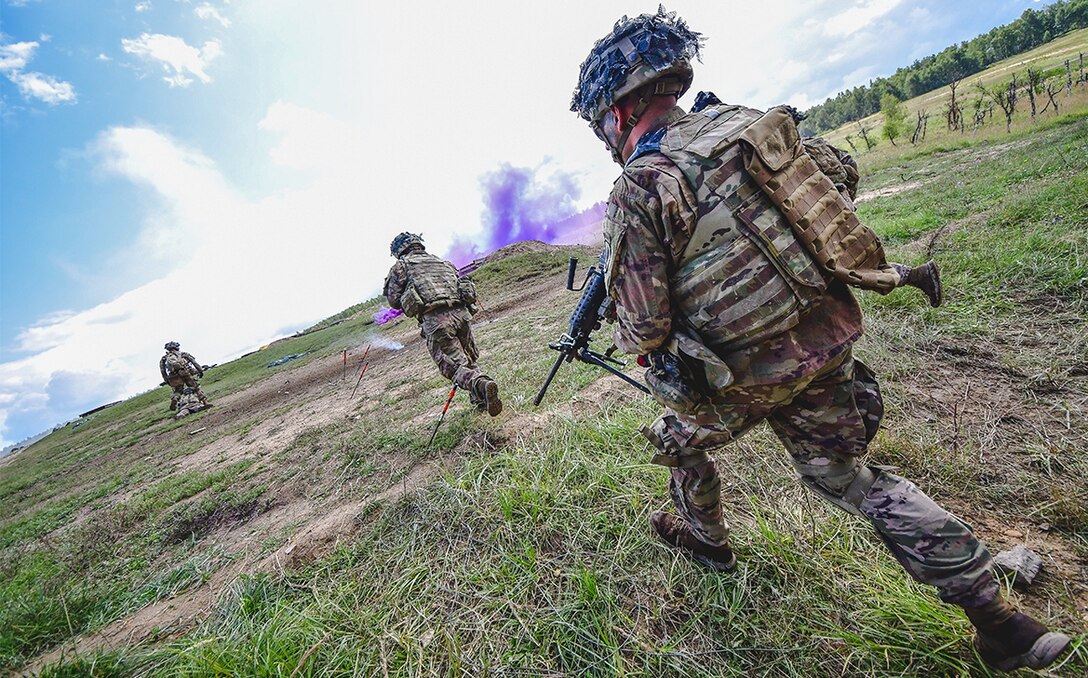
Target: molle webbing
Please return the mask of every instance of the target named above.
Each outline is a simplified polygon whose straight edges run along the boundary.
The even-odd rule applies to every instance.
[[[409,284],[414,287],[422,303],[421,313],[454,305],[460,302],[456,271],[452,265],[440,258],[422,251],[415,251],[403,255],[401,259],[407,267]]]
[[[683,251],[675,255],[675,271],[670,274],[670,286],[678,317],[699,336],[700,340],[721,356],[790,330],[799,320],[801,310],[827,286],[817,265],[798,241],[790,225],[746,173],[737,138],[760,114],[752,110],[717,105],[671,123],[660,150],[679,171],[678,183],[690,204],[698,206],[697,220]]]
[[[888,264],[879,238],[872,230],[860,223],[853,209],[808,154],[803,151],[800,137],[793,119],[785,109],[776,107],[761,117],[740,136],[747,171],[785,215],[799,239],[818,263],[830,274],[847,284],[887,294],[899,284],[899,275]]]

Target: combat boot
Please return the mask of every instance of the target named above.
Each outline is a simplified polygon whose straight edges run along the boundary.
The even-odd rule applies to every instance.
[[[1063,633],[1050,631],[1047,627],[1031,617],[1019,611],[999,595],[987,605],[970,608],[965,606],[964,611],[977,631],[974,642],[978,654],[989,667],[1002,671],[1011,671],[1023,667],[1041,669],[1051,665],[1070,644],[1070,638]]]
[[[473,390],[477,396],[477,405],[482,404],[490,416],[494,417],[501,413],[502,409],[502,403],[499,397],[499,392],[497,382],[486,376],[480,376],[473,385]]]
[[[680,517],[661,511],[655,511],[650,517],[651,526],[660,538],[668,544],[681,550],[698,562],[720,572],[730,572],[736,568],[736,559],[729,545],[714,546],[701,541],[693,534],[689,526]]]
[[[937,264],[934,260],[930,260],[925,265],[909,268],[903,284],[919,288],[927,297],[931,307],[939,307],[943,301],[943,289]]]

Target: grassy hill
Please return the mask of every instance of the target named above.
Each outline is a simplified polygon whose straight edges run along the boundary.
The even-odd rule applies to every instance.
[[[878,144],[869,152],[861,137],[857,121],[821,135],[835,145],[849,150],[848,136],[860,152],[859,159],[870,168],[894,161],[904,155],[958,147],[986,139],[999,139],[1006,135],[1005,117],[999,105],[993,104],[993,114],[976,130],[973,117],[976,101],[985,97],[988,107],[990,99],[981,94],[978,85],[991,89],[997,86],[1006,87],[1015,74],[1018,85],[1027,85],[1029,68],[1052,77],[1052,83],[1061,82],[1063,90],[1054,97],[1060,108],[1056,114],[1053,108],[1038,114],[1033,124],[1027,94],[1021,91],[1012,126],[1014,132],[1040,124],[1066,113],[1085,109],[1088,105],[1088,84],[1077,84],[1079,55],[1085,54],[1085,73],[1088,77],[1088,28],[1069,33],[1026,53],[999,62],[982,72],[961,80],[957,86],[956,97],[966,118],[966,131],[949,130],[946,124],[946,110],[951,97],[950,87],[944,87],[903,102],[906,111],[907,137],[896,139],[897,147],[881,137],[883,115],[879,113],[864,117],[859,123],[867,128],[871,140]],[[925,140],[915,146],[911,146],[910,139],[919,112],[929,112]],[[1065,89],[1066,73],[1064,62],[1071,60],[1073,87],[1068,96]],[[1036,95],[1039,112],[1049,101],[1044,92]]]
[[[208,372],[203,386],[216,407],[175,422],[165,388],[130,399],[0,461],[0,668],[49,676],[631,675],[738,676],[988,675],[972,651],[967,620],[903,573],[865,523],[833,509],[802,490],[778,441],[762,426],[717,455],[723,474],[723,495],[741,565],[734,575],[715,575],[656,542],[647,526],[649,512],[669,506],[665,471],[648,463],[652,451],[635,430],[657,414],[656,404],[616,379],[585,365],[564,365],[540,409],[530,403],[554,356],[544,345],[562,332],[577,295],[563,290],[567,256],[594,257],[589,249],[552,248],[500,257],[475,273],[486,309],[474,322],[483,367],[504,387],[505,413],[497,419],[478,416],[460,394],[432,448],[426,444],[449,388],[431,364],[412,320],[376,327],[369,320],[375,301],[353,310],[344,322],[283,341]],[[966,136],[862,158],[861,216],[882,234],[893,259],[914,264],[936,257],[949,290],[946,305],[931,310],[916,291],[861,296],[868,329],[856,352],[880,376],[888,411],[870,461],[895,467],[969,522],[994,550],[1025,542],[1045,558],[1044,574],[1032,589],[1011,596],[1029,611],[1075,636],[1074,650],[1053,675],[1088,674],[1088,180],[1088,105],[1071,103],[1058,115],[1006,132]],[[354,399],[351,395],[366,346],[370,365]],[[268,362],[297,352],[303,357],[270,369]]]

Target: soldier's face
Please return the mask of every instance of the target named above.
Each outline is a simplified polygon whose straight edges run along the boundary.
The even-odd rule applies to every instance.
[[[590,125],[596,135],[606,146],[613,158],[613,160],[622,165],[623,162],[616,147],[621,134],[618,128],[617,118],[613,108],[604,113],[600,119]]]

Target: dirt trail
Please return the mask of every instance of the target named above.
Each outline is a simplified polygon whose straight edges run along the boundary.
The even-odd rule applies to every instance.
[[[394,482],[376,488],[362,498],[342,498],[338,492],[317,500],[290,484],[278,487],[271,505],[253,518],[220,526],[204,538],[206,548],[219,547],[233,559],[196,588],[148,605],[94,633],[70,640],[37,657],[22,667],[21,675],[32,675],[48,664],[79,654],[164,641],[180,636],[207,618],[240,574],[282,573],[326,556],[342,543],[350,543],[361,527],[359,516],[377,503],[394,503],[429,484],[436,476],[457,464],[461,454],[473,447],[492,448],[497,440],[516,439],[542,427],[546,418],[571,415],[568,403],[545,415],[507,408],[496,431],[486,433],[487,440],[467,440],[451,453],[419,460],[406,456],[387,459]],[[283,369],[236,393],[218,399],[196,427],[182,427],[155,437],[155,442],[190,440],[190,431],[209,442],[190,453],[171,460],[173,474],[193,470],[211,471],[249,458],[274,470],[272,456],[285,450],[306,431],[338,422],[350,422],[373,406],[394,380],[406,382],[391,391],[433,376],[434,371],[415,322],[405,317],[383,333],[367,355],[370,364],[355,398],[351,398],[367,336],[350,355],[346,378],[339,354],[292,369]],[[563,289],[564,271],[509,288],[491,298],[485,312],[475,319],[474,328],[521,316],[567,293]],[[269,555],[264,545],[267,539],[294,526],[293,533]],[[425,412],[404,424],[408,429],[431,422],[435,413]],[[553,248],[543,245],[528,248],[512,246],[506,255]],[[601,401],[600,395],[579,396],[583,406],[594,406]],[[114,498],[113,505],[145,488],[139,485]],[[412,354],[413,360],[396,360],[396,353]],[[599,387],[604,394],[615,387]],[[596,383],[586,390],[599,389]]]

